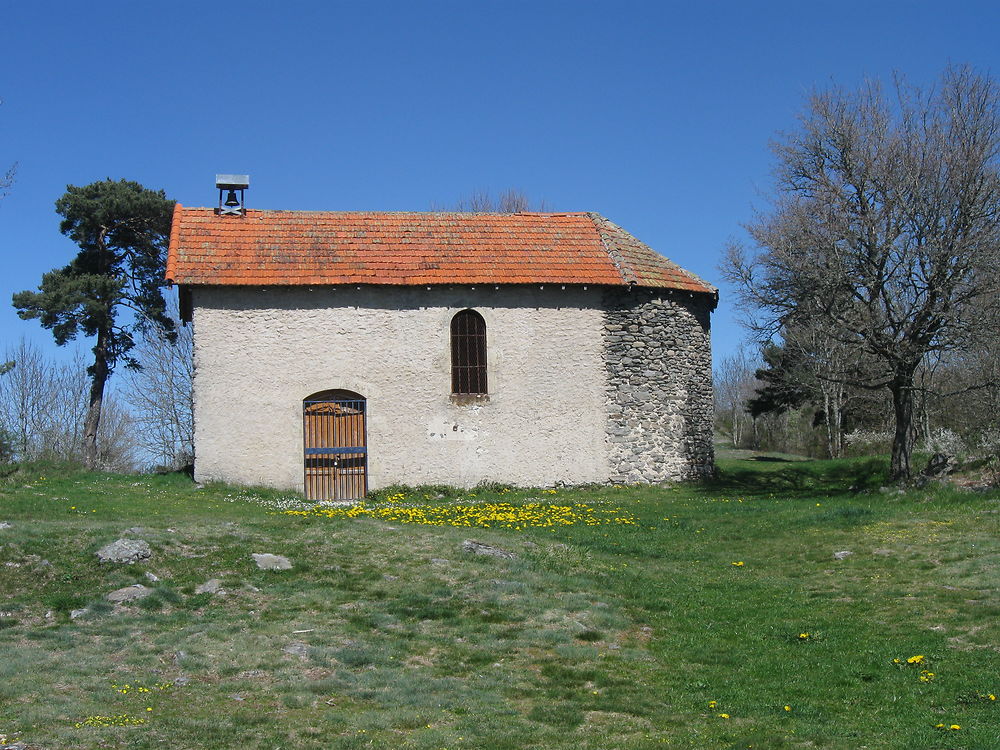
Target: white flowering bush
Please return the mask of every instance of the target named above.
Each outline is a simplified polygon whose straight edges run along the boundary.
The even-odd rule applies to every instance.
[[[977,447],[979,452],[984,455],[1000,455],[1000,428],[990,428],[982,432],[977,442]]]
[[[967,453],[967,447],[965,442],[961,436],[955,431],[948,428],[939,428],[932,431],[930,435],[923,443],[921,449],[930,453],[938,453],[948,455],[955,456]]]
[[[857,429],[844,435],[844,444],[850,454],[857,455],[868,455],[888,452],[891,448],[892,434],[888,432],[880,432],[871,430]]]

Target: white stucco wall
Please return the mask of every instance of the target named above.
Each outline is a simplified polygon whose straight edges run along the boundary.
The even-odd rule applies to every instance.
[[[529,486],[606,481],[610,475],[605,406],[606,377],[601,348],[602,314],[600,289],[544,287],[411,288],[194,288],[196,478],[301,490],[303,482],[302,399],[316,392],[337,388],[355,391],[368,400],[369,488],[396,484],[442,483],[471,486],[486,479]],[[481,313],[487,322],[489,400],[483,403],[456,405],[451,398],[449,323],[455,313],[469,307]]]

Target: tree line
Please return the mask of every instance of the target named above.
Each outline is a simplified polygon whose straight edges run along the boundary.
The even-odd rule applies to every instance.
[[[948,67],[935,87],[919,88],[896,76],[889,87],[872,80],[855,90],[834,88],[810,96],[797,128],[774,141],[775,175],[768,208],[747,225],[750,243],[730,246],[722,271],[732,284],[765,362],[754,395],[746,404],[752,414],[785,413],[808,400],[827,429],[829,452],[839,452],[850,423],[890,426],[891,478],[904,480],[912,473],[911,458],[922,428],[955,419],[933,411],[947,408],[971,421],[956,426],[982,432],[996,382],[1000,286],[1000,91],[992,79],[964,66]]]
[[[125,371],[119,383],[102,398],[102,412],[97,435],[94,468],[123,472],[153,468],[180,470],[190,465],[193,459],[193,441],[191,328],[180,326],[174,342],[153,332],[135,348],[134,355],[141,368]],[[92,385],[86,356],[79,347],[67,358],[55,358],[23,338],[1,350],[0,382],[0,464],[34,461],[65,461],[86,464],[88,457],[85,435]]]
[[[790,453],[825,458],[891,453],[894,430],[892,405],[887,393],[837,382],[811,369],[816,364],[772,344],[760,351],[743,349],[721,359],[714,368],[716,434],[735,448]],[[970,363],[965,357],[924,362],[916,373],[914,391],[913,448],[927,454],[940,453],[970,457],[1000,456],[1000,393],[994,385],[983,385],[982,368],[996,369],[996,363]]]

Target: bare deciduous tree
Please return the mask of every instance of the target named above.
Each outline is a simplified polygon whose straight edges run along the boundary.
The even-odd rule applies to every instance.
[[[0,421],[0,464],[5,464],[12,460],[14,453],[12,436]],[[13,360],[0,363],[0,376],[7,374],[14,366]]]
[[[18,165],[16,162],[12,164],[0,178],[0,200],[7,195],[14,182]],[[2,100],[0,100],[0,104],[2,104]]]
[[[501,213],[513,213],[526,212],[532,210],[527,195],[516,189],[511,188],[501,193],[497,201],[497,211]],[[544,206],[544,202],[540,205]]]
[[[939,85],[931,90],[914,89],[897,77],[888,96],[876,82],[852,92],[836,89],[812,95],[797,129],[774,146],[778,162],[773,207],[747,227],[757,246],[753,253],[731,246],[726,265],[728,279],[737,285],[750,324],[762,335],[779,335],[790,327],[818,325],[837,342],[855,355],[830,372],[830,379],[873,389],[887,389],[892,398],[894,421],[891,474],[895,480],[909,476],[914,434],[915,375],[926,356],[969,348],[985,335],[995,336],[1000,288],[1000,121],[997,83],[964,67],[946,69]]]
[[[1000,339],[994,340],[985,339],[979,347],[952,352],[947,352],[928,359],[917,373],[922,390],[918,408],[918,431],[920,439],[924,444],[929,444],[934,433],[944,429],[959,434],[973,453],[983,444],[984,436],[997,432],[1000,425]]]
[[[496,200],[488,190],[475,190],[467,197],[460,198],[455,205],[455,210],[461,212],[484,213],[500,213],[509,214],[522,212],[535,211],[543,212],[549,210],[544,200],[539,201],[533,209],[531,202],[526,193],[516,188],[509,188],[501,193]]]
[[[467,197],[460,198],[455,205],[455,210],[462,212],[483,213],[495,212],[494,203],[492,197],[488,190],[475,190]]]
[[[53,379],[52,366],[42,355],[39,349],[22,337],[16,345],[7,347],[2,358],[8,360],[11,366],[7,374],[0,382],[0,426],[9,436],[13,457],[21,459],[34,456],[41,451],[40,436],[49,429],[50,415],[54,394],[49,386]]]
[[[194,455],[193,432],[193,338],[191,325],[175,325],[176,340],[172,342],[167,334],[157,329],[149,332],[143,342],[137,346],[136,358],[142,369],[128,371],[125,376],[127,387],[125,398],[132,410],[133,418],[138,428],[137,439],[142,448],[164,466],[178,470],[191,463]],[[167,312],[175,321],[179,319],[176,298],[170,297]]]
[[[90,380],[83,354],[77,350],[69,361],[57,363],[46,358],[38,348],[22,338],[18,344],[7,348],[3,356],[14,365],[0,381],[0,429],[9,437],[11,458],[20,461],[43,459],[83,461],[85,453],[84,427],[89,407]],[[109,418],[103,421],[98,434],[97,468],[126,472],[133,468],[135,444],[131,418],[118,399],[112,392],[107,399]]]
[[[747,402],[755,393],[757,382],[755,374],[761,363],[747,354],[746,350],[741,347],[736,353],[722,359],[714,369],[713,378],[717,429],[730,438],[734,448],[740,448],[751,419],[747,409]]]
[[[14,182],[17,168],[17,163],[15,162],[0,178],[0,198],[5,197],[8,193]]]
[[[843,416],[853,390],[841,375],[844,372],[853,372],[856,378],[867,370],[865,363],[857,359],[855,351],[849,348],[837,337],[821,326],[816,325],[806,328],[785,329],[784,334],[784,343],[787,348],[794,351],[801,368],[797,375],[812,394],[812,400],[821,411],[827,454],[831,458],[839,458],[843,452]]]

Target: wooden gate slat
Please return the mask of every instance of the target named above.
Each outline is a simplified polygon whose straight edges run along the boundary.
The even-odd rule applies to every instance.
[[[343,500],[364,498],[367,489],[366,402],[363,398],[324,398],[325,393],[303,401],[304,485],[306,497],[312,500]]]

